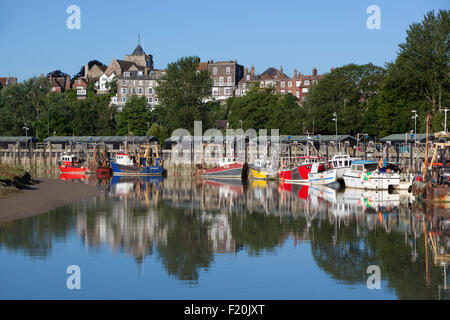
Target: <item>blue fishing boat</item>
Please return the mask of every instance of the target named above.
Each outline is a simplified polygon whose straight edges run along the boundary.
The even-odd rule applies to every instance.
[[[150,149],[148,146],[144,155],[142,156],[136,152],[134,155],[129,153],[117,153],[115,159],[111,161],[111,167],[114,175],[162,175],[164,170],[163,169],[161,160],[157,152],[156,157],[150,157]]]

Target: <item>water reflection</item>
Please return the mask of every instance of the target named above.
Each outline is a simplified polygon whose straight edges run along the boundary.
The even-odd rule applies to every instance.
[[[447,208],[437,210],[438,214],[429,215],[422,209],[414,209],[415,205],[409,193],[374,192],[348,189],[344,190],[270,182],[252,182],[243,185],[240,181],[182,179],[166,179],[151,177],[117,177],[98,179],[90,176],[82,181],[95,185],[105,193],[100,197],[72,204],[35,217],[14,221],[0,225],[0,245],[10,251],[37,259],[48,259],[56,243],[69,240],[72,230],[87,249],[106,248],[129,255],[140,266],[147,256],[154,256],[168,274],[184,282],[199,283],[201,271],[212,272],[217,254],[236,254],[242,251],[250,257],[260,258],[276,254],[289,240],[295,245],[307,244],[317,267],[344,286],[365,285],[367,278],[366,270],[369,265],[380,265],[382,277],[394,294],[401,299],[448,299],[446,276],[450,245],[450,222]]]

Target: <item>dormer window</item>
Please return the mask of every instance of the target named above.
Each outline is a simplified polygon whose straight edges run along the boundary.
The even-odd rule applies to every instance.
[[[124,77],[130,77],[130,72],[125,72],[123,73]]]
[[[141,76],[143,76],[143,71],[138,71],[138,75]]]

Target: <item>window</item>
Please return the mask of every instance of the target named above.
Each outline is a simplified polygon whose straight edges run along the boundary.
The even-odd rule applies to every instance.
[[[217,96],[218,94],[218,88],[213,88],[213,95]]]
[[[122,94],[126,94],[127,92],[127,88],[122,88]]]
[[[223,77],[219,77],[219,85],[223,85],[223,79],[224,81]]]
[[[143,85],[143,81],[141,80],[139,80],[139,85],[142,86]]]
[[[143,88],[139,87],[138,90],[138,94],[141,94],[139,95],[143,94]]]
[[[288,90],[288,94],[292,94],[291,90]]]
[[[148,102],[151,103],[153,102],[153,98],[152,97],[148,97]]]
[[[249,81],[250,79],[250,75],[246,75],[246,80]]]
[[[124,97],[122,97],[121,100],[122,103],[125,103],[126,102],[126,98]]]
[[[231,72],[231,68],[230,67],[226,67],[226,74],[230,74]]]
[[[285,90],[281,90],[281,94],[285,94]]]
[[[292,81],[288,81],[288,87],[292,87]]]
[[[122,85],[126,85],[127,80],[126,82],[126,80],[122,80]]]
[[[243,85],[243,89],[246,89],[247,85],[244,81]]]
[[[138,75],[141,76],[143,76],[143,71],[138,71]]]
[[[300,87],[301,83],[301,81],[296,81],[296,87]]]
[[[304,83],[304,85],[309,85],[309,80],[305,80]]]
[[[231,93],[231,89],[227,87],[226,89],[225,87],[225,95],[230,95]]]
[[[296,97],[299,98],[300,98],[300,92],[298,91],[296,91]]]
[[[281,81],[281,87],[283,87],[284,89],[285,85],[285,81]]]
[[[217,67],[213,67],[213,74],[216,75],[217,73]]]
[[[126,77],[130,77],[130,73],[129,72],[125,72],[122,74]]]
[[[302,88],[302,92],[307,93],[308,92],[308,88]]]
[[[264,88],[264,83],[262,80],[260,83],[260,88]]]
[[[227,77],[227,85],[232,85],[232,77]]]
[[[152,87],[148,87],[148,94],[152,94],[153,92],[153,91]]]

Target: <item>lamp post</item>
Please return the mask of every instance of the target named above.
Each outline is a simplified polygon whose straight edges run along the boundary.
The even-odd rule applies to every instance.
[[[410,111],[415,114],[410,118],[413,119],[414,119],[414,139],[416,142],[416,122],[417,116],[418,118],[417,111],[415,110]]]
[[[442,110],[445,114],[444,127],[444,133],[447,133],[447,112],[450,111],[450,109],[441,109],[441,112]]]
[[[335,111],[333,114],[334,119],[333,117],[332,121],[335,121],[335,129],[336,127],[335,131],[336,129],[335,133],[336,131],[335,136],[335,144],[337,144],[337,114]]]
[[[26,149],[28,149],[28,142],[27,133],[29,129],[25,123],[25,126],[22,128],[25,129],[26,133]]]

